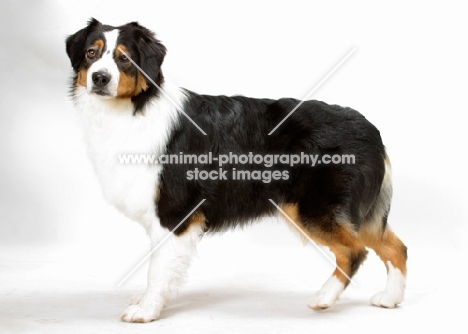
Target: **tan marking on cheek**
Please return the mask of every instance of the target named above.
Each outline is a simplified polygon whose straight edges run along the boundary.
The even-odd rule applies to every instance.
[[[86,69],[82,69],[77,73],[76,85],[79,86],[87,87],[87,74],[88,70]]]
[[[139,71],[138,70],[137,81],[137,87],[138,91],[136,95],[137,95],[143,91],[146,91],[149,87],[147,82],[143,74]]]
[[[119,83],[118,82],[117,96],[120,98],[131,98],[134,94],[137,84],[136,85],[137,80],[135,77],[128,75],[120,70]],[[129,53],[127,48],[123,44],[118,44],[115,50],[115,57],[116,59],[123,54],[124,51],[127,55]]]
[[[78,71],[76,81],[76,86],[80,86],[87,87],[87,78],[88,70],[87,68],[83,68]],[[99,40],[94,41],[92,45],[93,47],[98,48],[101,53],[104,46],[104,41],[101,39],[97,39]]]
[[[120,72],[117,92],[117,96],[120,98],[130,98],[134,96],[134,92],[136,88],[136,78],[128,75],[123,72]]]
[[[149,86],[145,79],[144,75],[142,75],[140,71],[138,71],[136,77],[131,76],[124,73],[125,72],[120,72],[119,85],[118,84],[117,96],[120,98],[130,98],[139,95],[142,91],[146,91]],[[116,58],[120,57],[123,53],[129,55],[129,51],[123,44],[118,44],[115,50],[115,56]]]
[[[130,98],[138,95],[144,91],[148,89],[148,85],[143,75],[139,71],[136,78],[132,76],[128,75],[123,72],[120,72],[119,85],[118,84],[117,96],[120,98]]]

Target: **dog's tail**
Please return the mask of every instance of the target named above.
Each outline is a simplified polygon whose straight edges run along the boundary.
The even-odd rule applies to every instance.
[[[387,226],[387,221],[391,206],[392,197],[393,193],[392,178],[392,174],[390,161],[387,154],[385,154],[384,162],[385,166],[385,172],[380,191],[376,201],[366,216],[364,225],[365,227],[377,230],[382,233],[386,230]]]

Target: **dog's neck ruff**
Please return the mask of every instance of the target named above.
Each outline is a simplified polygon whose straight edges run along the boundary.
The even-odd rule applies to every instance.
[[[175,104],[182,105],[186,97],[180,89],[171,85],[163,84],[164,93],[149,101],[141,112],[135,114],[133,104],[130,99],[104,98],[87,92],[85,87],[76,88],[74,101],[84,127],[84,137],[89,155],[93,166],[102,185],[103,194],[107,201],[116,206],[130,218],[138,221],[147,227],[149,220],[154,220],[155,200],[158,195],[158,188],[161,165],[154,163],[124,163],[120,157],[124,155],[149,155],[157,157],[165,151],[171,132],[179,124],[180,111]]]

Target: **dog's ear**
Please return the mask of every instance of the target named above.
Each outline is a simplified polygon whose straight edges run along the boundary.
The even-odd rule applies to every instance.
[[[136,41],[138,56],[138,64],[141,69],[153,82],[149,81],[144,75],[144,78],[147,82],[148,89],[144,91],[139,95],[132,98],[135,106],[135,112],[140,111],[147,102],[153,97],[159,95],[159,88],[164,83],[164,78],[161,67],[167,51],[164,45],[157,39],[152,31],[140,25],[136,22],[132,22],[126,25],[131,29],[133,41]],[[157,86],[157,87],[152,83],[154,82]]]
[[[163,77],[161,67],[167,51],[164,45],[157,39],[152,31],[140,25],[136,21],[129,24],[135,29],[137,44],[139,45],[140,67],[156,84],[160,85],[163,81]]]
[[[96,28],[102,25],[97,19],[91,18],[88,22],[88,26],[80,30],[66,39],[66,51],[69,58],[70,58],[71,64],[74,70],[77,72],[84,57],[85,51],[85,46],[87,38],[90,32]]]

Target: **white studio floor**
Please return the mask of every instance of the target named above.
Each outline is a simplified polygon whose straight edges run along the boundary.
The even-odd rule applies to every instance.
[[[178,295],[163,311],[160,320],[147,324],[130,324],[119,321],[119,317],[131,296],[144,290],[146,266],[143,266],[120,287],[116,285],[146,253],[146,246],[138,239],[123,246],[116,243],[120,240],[112,240],[103,247],[97,240],[89,239],[84,248],[77,244],[67,247],[0,247],[0,333],[237,333],[335,333],[345,330],[352,333],[391,333],[405,331],[422,331],[431,329],[458,332],[463,324],[466,297],[465,280],[461,273],[459,258],[463,252],[459,249],[447,247],[433,248],[409,245],[409,270],[406,299],[402,305],[392,310],[374,307],[369,304],[370,297],[385,285],[385,268],[372,252],[354,279],[356,286],[350,285],[333,308],[318,312],[307,308],[308,301],[332,271],[332,266],[314,246],[288,242],[277,247],[263,243],[253,226],[250,231],[238,231],[201,240],[198,257],[194,259],[187,282]],[[275,226],[279,233],[287,232],[286,228]],[[130,253],[127,246],[134,250]]]

